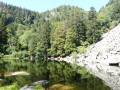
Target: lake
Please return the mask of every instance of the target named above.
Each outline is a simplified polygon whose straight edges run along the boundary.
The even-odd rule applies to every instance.
[[[6,80],[5,86],[6,85],[10,85],[15,82],[16,82],[22,87],[26,85],[30,85],[35,82],[38,81],[43,80],[47,80],[49,83],[49,85],[43,87],[47,90],[112,90],[109,87],[104,84],[102,80],[88,73],[85,68],[82,68],[77,66],[73,64],[70,64],[63,62],[50,61],[46,62],[42,60],[29,61],[27,60],[0,60],[0,79],[2,79]],[[28,75],[17,75],[11,76],[11,73],[15,72],[19,72],[17,71],[24,71],[30,74]]]

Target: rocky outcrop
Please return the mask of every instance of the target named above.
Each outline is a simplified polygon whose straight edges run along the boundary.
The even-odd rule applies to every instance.
[[[105,64],[120,62],[120,57],[119,59],[120,55],[120,25],[119,25],[113,29],[102,36],[102,40],[97,43],[94,45],[90,47],[89,48],[88,52],[84,55],[86,56],[90,56],[85,59],[87,60],[94,60],[98,62],[99,62],[103,61]]]
[[[114,90],[120,90],[120,67],[110,66],[109,67],[109,63],[116,63],[120,62],[120,25],[117,26],[113,29],[106,33],[102,36],[102,40],[97,43],[96,44],[89,47],[88,48],[87,52],[85,54],[77,55],[77,59],[74,59],[71,55],[71,57],[69,56],[65,58],[60,58],[59,62],[60,61],[65,61],[69,63],[75,63],[80,66],[87,68],[88,71],[93,74],[102,79],[105,83],[107,85],[113,89]]]
[[[119,25],[113,29],[102,36],[102,40],[97,43],[94,45],[89,47],[87,52],[83,55],[79,55],[79,56],[78,60],[77,58],[78,64],[79,65],[86,67],[87,69],[88,70],[93,74],[97,76],[102,79],[105,83],[113,89],[116,90],[120,90],[120,69],[119,67],[115,67],[109,66],[109,63],[116,63],[120,62],[120,25]],[[81,63],[82,62],[84,63]]]

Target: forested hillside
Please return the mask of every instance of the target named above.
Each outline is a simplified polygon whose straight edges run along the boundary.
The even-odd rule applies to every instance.
[[[96,12],[95,8],[91,7],[89,12],[85,11],[82,9],[77,7],[71,6],[61,6],[50,11],[48,11],[41,13],[36,12],[10,5],[5,4],[1,2],[0,3],[0,56],[7,55],[12,55],[13,57],[17,57],[21,58],[30,57],[42,58],[47,59],[49,55],[50,56],[60,56],[65,57],[63,56],[69,55],[73,52],[80,53],[82,53],[82,49],[86,48],[88,45],[93,44],[100,40],[101,40],[101,35],[116,26],[120,21],[120,4],[119,0],[110,0],[110,2],[105,6],[107,7],[102,7],[99,12]]]

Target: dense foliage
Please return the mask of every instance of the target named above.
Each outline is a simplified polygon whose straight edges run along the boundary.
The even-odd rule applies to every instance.
[[[110,2],[105,6],[107,7],[102,7],[98,13],[96,11],[94,7],[91,7],[89,12],[85,11],[84,10],[77,7],[69,6],[61,6],[55,9],[41,13],[36,12],[10,5],[5,4],[1,2],[0,3],[0,57],[4,54],[10,54],[14,56],[15,57],[23,58],[28,57],[32,59],[36,57],[37,58],[43,58],[47,59],[49,55],[50,56],[62,56],[62,57],[70,54],[74,51],[77,51],[77,47],[80,46],[86,47],[90,44],[91,44],[95,43],[101,39],[101,35],[116,26],[120,21],[120,1],[118,0],[110,0]]]

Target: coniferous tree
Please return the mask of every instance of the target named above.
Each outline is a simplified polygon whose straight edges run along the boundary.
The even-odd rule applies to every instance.
[[[76,47],[76,43],[77,37],[76,38],[77,34],[76,31],[75,33],[73,29],[69,28],[67,32],[66,37],[64,49],[65,49],[65,54],[68,55],[72,52],[75,51]]]
[[[51,29],[51,25],[49,21],[48,21],[44,24],[43,29],[41,36],[41,41],[40,39],[41,43],[41,45],[43,52],[42,50],[44,57],[44,59],[47,60],[48,56],[48,50],[50,47],[50,37]]]
[[[62,22],[56,23],[56,27],[55,25],[56,28],[55,29],[51,43],[52,47],[51,45],[51,51],[52,55],[57,56],[64,56],[64,52],[65,52],[64,48],[65,40],[65,31],[62,26]]]
[[[73,29],[76,33],[77,40],[76,43],[77,46],[81,45],[81,42],[86,40],[86,30],[84,21],[82,17],[83,17],[82,13],[78,13],[77,10],[74,16],[72,22],[73,20],[72,27]]]
[[[7,43],[8,35],[7,36],[6,26],[6,22],[5,17],[2,16],[0,19],[0,52],[5,52],[6,47]]]
[[[114,3],[113,9],[114,9],[113,14],[114,16],[113,15],[114,19],[114,20],[118,20],[120,17],[120,3],[119,2],[115,2],[117,3]],[[120,22],[120,21],[119,20],[119,22]]]
[[[88,27],[88,29],[86,33],[87,33],[87,41],[91,44],[96,43],[99,39],[100,41],[100,33],[97,27],[97,20],[96,11],[94,7],[91,7],[88,15],[89,22]]]
[[[81,46],[87,45],[86,42],[88,41],[90,44],[95,43],[100,40],[101,32],[103,33],[107,31],[117,25],[120,21],[120,12],[119,14],[120,9],[119,0],[111,0],[112,3],[107,5],[103,10],[102,8],[98,14],[93,7],[91,8],[89,12],[85,11],[84,10],[77,7],[64,5],[52,10],[53,11],[48,11],[41,13],[35,12],[25,9],[20,8],[15,6],[5,4],[0,2],[0,52],[5,53],[6,49],[11,55],[14,52],[19,52],[17,53],[27,51],[25,52],[29,53],[29,57],[34,56],[47,59],[48,56],[63,56],[68,55],[73,52],[76,48],[76,47]]]

